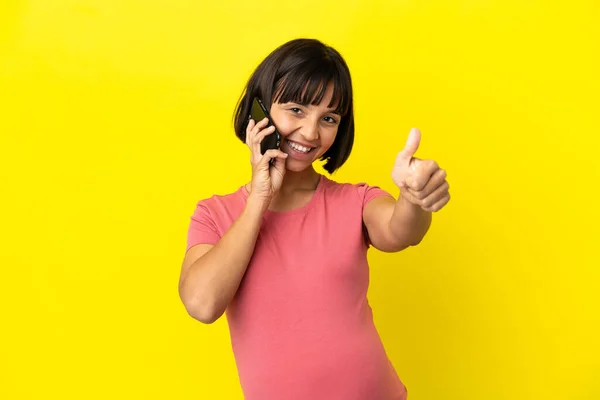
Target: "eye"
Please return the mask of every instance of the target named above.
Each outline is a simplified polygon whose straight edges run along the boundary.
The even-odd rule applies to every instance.
[[[338,123],[337,122],[337,120],[332,117],[328,116],[324,117],[324,120],[329,123],[334,124]]]
[[[301,111],[301,109],[297,107],[293,107],[289,109],[291,111],[296,114],[299,114]]]

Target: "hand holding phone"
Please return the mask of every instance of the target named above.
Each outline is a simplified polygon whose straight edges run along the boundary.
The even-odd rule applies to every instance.
[[[250,120],[246,128],[246,143],[249,147],[251,152],[252,176],[251,187],[250,192],[253,197],[268,206],[273,196],[281,187],[286,170],[286,159],[288,155],[279,149],[281,136],[272,122],[266,109],[259,99],[254,99],[253,105],[249,117]]]

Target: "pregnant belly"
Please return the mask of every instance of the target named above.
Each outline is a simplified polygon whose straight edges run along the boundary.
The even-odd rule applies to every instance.
[[[237,363],[243,390],[247,400],[293,399],[328,400],[402,400],[406,398],[406,390],[396,373],[386,354],[377,332],[373,331],[341,335],[333,340],[309,343],[298,341],[294,347],[274,349],[271,354],[263,354],[262,358],[254,358],[254,362],[248,361],[245,366]]]

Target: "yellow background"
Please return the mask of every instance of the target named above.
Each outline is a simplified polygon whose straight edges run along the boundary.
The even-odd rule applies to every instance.
[[[273,48],[294,37],[316,37],[336,47],[346,57],[355,83],[357,138],[352,158],[333,178],[340,181],[367,181],[397,193],[390,178],[391,165],[412,126],[421,128],[423,139],[417,157],[436,159],[448,172],[453,200],[435,219],[423,244],[397,254],[370,253],[372,276],[370,299],[385,346],[412,400],[600,399],[600,279],[598,190],[600,5],[597,1],[335,1],[308,0],[300,2],[267,1],[3,0],[0,6],[0,246],[0,399],[242,399],[224,318],[209,327],[189,318],[178,298],[177,283],[189,218],[199,198],[234,190],[250,177],[248,152],[232,133],[232,110],[251,71]]]

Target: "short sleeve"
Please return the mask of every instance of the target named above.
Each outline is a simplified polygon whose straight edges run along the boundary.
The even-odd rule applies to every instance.
[[[360,200],[361,198],[362,205],[363,210],[368,202],[375,198],[382,196],[391,196],[391,194],[377,186],[370,186],[365,183],[359,183],[356,185],[359,195]]]
[[[368,202],[378,197],[385,196],[391,196],[391,194],[377,186],[370,186],[365,183],[360,183],[356,185],[359,196],[362,202],[362,211]],[[369,247],[373,244],[372,243],[368,233],[367,227],[363,223],[363,235],[366,246]]]
[[[199,201],[193,214],[190,218],[190,222],[187,235],[187,244],[186,251],[193,246],[199,244],[208,244],[215,245],[220,239],[220,235],[216,224],[213,218],[209,208],[204,201]]]

